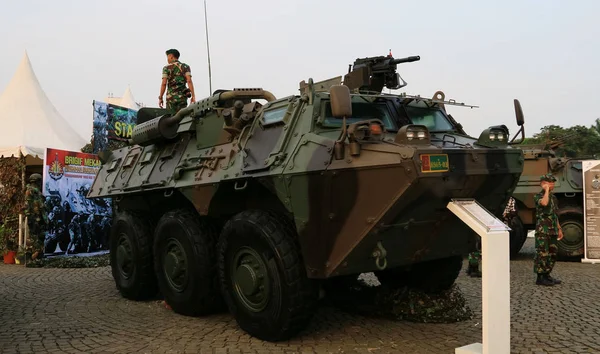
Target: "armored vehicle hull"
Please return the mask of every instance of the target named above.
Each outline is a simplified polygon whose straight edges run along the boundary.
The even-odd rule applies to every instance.
[[[113,276],[122,296],[137,300],[161,292],[174,311],[188,315],[201,315],[217,310],[223,301],[242,329],[259,338],[272,341],[289,338],[306,326],[315,308],[321,285],[329,279],[375,271],[382,280],[399,280],[432,292],[448,289],[458,276],[464,255],[474,248],[475,234],[445,208],[452,197],[474,197],[486,208],[500,216],[522,172],[522,152],[507,145],[508,130],[503,126],[487,128],[478,139],[467,136],[444,111],[442,101],[358,92],[353,93],[337,79],[316,83],[300,83],[301,94],[278,99],[263,89],[222,90],[174,114],[165,110],[141,109],[130,146],[101,154],[103,164],[89,192],[88,198],[114,198],[117,211],[110,238]]]

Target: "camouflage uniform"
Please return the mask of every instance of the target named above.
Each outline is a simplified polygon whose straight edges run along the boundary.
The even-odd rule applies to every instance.
[[[186,76],[191,76],[191,68],[186,64],[177,60],[163,67],[162,72],[162,77],[167,79],[167,91],[166,98],[167,108],[176,112],[187,106],[187,98],[186,93],[188,89],[186,86]]]
[[[481,272],[479,268],[479,265],[481,261],[481,252],[480,247],[481,249],[480,241],[478,241],[477,244],[477,250],[468,254],[468,266],[466,272],[469,276],[474,277],[481,277]]]
[[[43,250],[47,220],[45,201],[38,185],[42,178],[40,174],[32,174],[30,177],[30,184],[27,185],[25,193],[25,204],[26,202],[24,213],[28,219],[29,237],[35,252]]]
[[[552,285],[561,282],[553,278],[550,275],[556,261],[557,250],[558,224],[558,218],[557,214],[558,204],[557,198],[550,191],[548,205],[542,206],[540,203],[545,193],[544,189],[534,196],[534,200],[536,207],[535,247],[536,251],[534,259],[534,271],[538,276],[537,283],[543,285]],[[556,179],[550,174],[540,176],[540,181],[556,182]]]

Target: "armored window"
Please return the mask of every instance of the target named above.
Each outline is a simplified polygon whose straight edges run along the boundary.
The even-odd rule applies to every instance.
[[[387,131],[388,130],[396,130],[397,128],[393,122],[391,114],[386,103],[358,102],[352,102],[352,117],[346,117],[347,124],[351,124],[359,121],[371,119],[378,119],[382,121]],[[325,118],[322,124],[327,127],[341,127],[342,123],[342,119],[333,117],[331,108],[330,101],[325,101]]]
[[[287,106],[282,107],[274,109],[273,110],[265,111],[263,115],[263,125],[268,125],[276,123],[283,121],[285,114],[287,110]]]
[[[426,108],[411,106],[405,106],[405,108],[409,118],[413,124],[426,126],[428,130],[432,132],[453,131],[455,129],[446,117],[441,110],[434,108]]]

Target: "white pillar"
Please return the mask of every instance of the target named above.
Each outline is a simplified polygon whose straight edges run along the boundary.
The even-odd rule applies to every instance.
[[[455,354],[499,354],[510,353],[510,281],[509,228],[475,201],[471,199],[458,201],[457,203],[463,202],[464,206],[451,201],[447,207],[481,237],[482,273],[482,343],[476,343],[455,349]]]
[[[19,225],[18,230],[19,230],[18,235],[18,245],[20,249],[24,243],[23,240],[23,215],[21,214],[19,214],[19,218],[18,225]]]

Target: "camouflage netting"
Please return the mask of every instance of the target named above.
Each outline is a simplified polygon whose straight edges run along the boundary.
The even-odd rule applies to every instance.
[[[0,158],[0,221],[8,231],[5,240],[0,240],[2,245],[12,244],[16,247],[18,243],[18,216],[22,211],[24,204],[24,195],[22,181],[22,172],[25,167],[25,158],[14,158],[9,157],[5,158]]]
[[[368,316],[374,316],[398,320],[425,323],[451,323],[473,319],[473,313],[467,304],[464,296],[457,284],[448,290],[437,294],[428,294],[418,290],[405,287],[399,288],[394,288],[383,286],[374,286],[358,279],[356,283],[346,286],[337,286],[329,291],[328,296],[331,303],[345,311]]]
[[[87,268],[104,267],[110,265],[110,254],[102,254],[104,255],[81,257],[74,256],[70,257],[57,257],[38,259],[32,261],[28,261],[26,266],[33,268]]]

